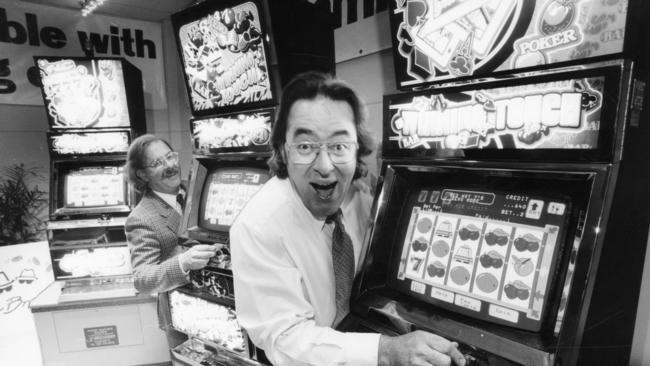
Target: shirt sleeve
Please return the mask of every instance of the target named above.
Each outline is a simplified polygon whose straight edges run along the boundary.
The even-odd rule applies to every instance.
[[[355,333],[346,333],[337,331],[328,326],[318,325],[314,318],[314,310],[303,288],[301,275],[282,244],[282,236],[257,233],[253,225],[249,225],[243,220],[239,220],[230,230],[237,317],[240,323],[247,331],[254,343],[265,351],[268,358],[276,365],[352,365],[356,366],[377,365],[379,334]]]
[[[130,216],[125,223],[125,231],[131,254],[131,260],[134,273],[134,285],[137,290],[142,293],[147,293],[164,292],[188,283],[187,277],[183,272],[177,255],[171,257],[165,260],[163,258],[161,246],[154,228],[145,221]]]

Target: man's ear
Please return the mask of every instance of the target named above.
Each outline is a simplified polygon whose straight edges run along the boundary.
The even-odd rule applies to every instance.
[[[144,182],[148,182],[148,178],[146,174],[142,169],[138,169],[137,171],[136,169],[136,174],[138,178],[142,180]]]

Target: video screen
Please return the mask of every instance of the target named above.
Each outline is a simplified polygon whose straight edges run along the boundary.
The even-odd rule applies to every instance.
[[[493,72],[518,69],[578,60],[623,52],[628,8],[628,0],[603,1],[595,0],[568,1],[518,0],[497,0],[483,1],[467,0],[451,1],[429,0],[410,0],[406,1],[391,1],[389,14],[397,87],[402,90],[413,89],[424,84],[483,75]]]
[[[120,59],[86,59],[68,58],[60,59],[36,58],[36,65],[40,73],[43,95],[49,121],[52,129],[109,128],[129,128],[131,125],[123,65]]]
[[[195,154],[208,155],[223,152],[258,151],[266,151],[270,149],[270,140],[272,125],[273,109],[227,115],[192,120],[191,127]]]
[[[214,170],[207,175],[201,196],[201,201],[199,211],[199,215],[198,226],[207,230],[222,231],[227,231],[243,208],[251,198],[269,178],[269,174],[266,170],[254,168],[224,168]]]
[[[72,209],[92,207],[111,206],[119,206],[127,204],[127,189],[123,174],[123,168],[114,166],[100,167],[81,167],[70,171],[65,175],[64,190],[64,196],[63,207]]]
[[[399,220],[402,230],[392,254],[396,276],[387,280],[390,286],[417,298],[444,308],[482,319],[523,329],[538,330],[543,322],[551,296],[551,284],[555,275],[557,258],[562,254],[565,227],[570,210],[570,202],[565,198],[555,198],[533,195],[519,191],[498,191],[449,186],[428,185],[410,192]]]
[[[193,115],[208,115],[272,105],[274,101],[270,68],[271,64],[263,9],[259,0],[239,1],[204,2],[173,15],[172,21],[181,58],[192,112]]]

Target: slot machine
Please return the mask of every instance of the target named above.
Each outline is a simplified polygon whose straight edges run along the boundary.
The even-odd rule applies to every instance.
[[[458,342],[470,365],[550,365],[625,364],[629,361],[650,219],[647,137],[645,83],[647,74],[640,63],[624,57],[634,35],[624,33],[632,29],[630,13],[640,2],[550,1],[457,2],[446,7],[435,1],[393,2],[390,8],[398,85],[407,91],[383,96],[382,174],[373,205],[373,225],[367,237],[369,250],[353,289],[351,313],[339,326],[343,330],[400,335],[420,328]],[[575,44],[535,51],[537,60],[529,64],[523,45],[571,39]],[[599,18],[610,20],[597,29],[588,27]],[[462,76],[452,65],[470,65]],[[619,34],[613,44],[606,35]],[[578,35],[575,39],[555,34]]]
[[[57,284],[61,286],[60,302],[134,296],[136,291],[132,283],[129,251],[123,228],[127,216],[135,204],[135,196],[123,177],[123,167],[130,141],[146,130],[141,72],[126,60],[119,58],[92,58],[36,56],[34,60],[40,75],[41,89],[50,129],[47,133],[51,172],[50,189],[49,220],[46,227],[54,275]]]
[[[217,253],[203,270],[190,271],[190,284],[171,291],[169,295],[171,327],[190,336],[188,341],[171,350],[172,359],[183,364],[244,364],[259,365],[266,361],[263,353],[256,349],[237,321],[230,255],[229,228],[248,201],[270,177],[266,161],[271,155],[270,138],[280,86],[278,80],[290,77],[282,65],[292,58],[296,66],[292,73],[308,66],[307,59],[317,59],[316,66],[333,69],[333,30],[329,29],[330,47],[301,51],[306,44],[296,43],[285,32],[290,23],[282,22],[287,4],[260,0],[229,1],[203,2],[172,15],[172,22],[185,79],[191,113],[190,126],[193,156],[184,212],[179,233],[200,242],[220,245]],[[303,8],[312,8],[310,3],[295,0],[297,13]],[[327,34],[328,29],[324,27],[317,30]],[[296,31],[302,36],[311,33]],[[323,52],[330,52],[321,58]]]

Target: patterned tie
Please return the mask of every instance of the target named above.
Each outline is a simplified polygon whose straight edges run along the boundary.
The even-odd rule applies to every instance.
[[[334,223],[334,227],[332,235],[332,254],[336,288],[335,300],[336,304],[336,316],[332,327],[336,327],[349,311],[350,296],[354,277],[354,269],[355,265],[354,258],[354,252],[352,242],[348,234],[346,233],[344,225],[341,219],[341,211],[340,209],[334,214],[327,217],[326,223]]]
[[[185,197],[183,193],[178,193],[176,197],[176,202],[180,205],[181,209],[181,212],[184,208],[185,204]]]
[[[176,201],[179,205],[181,209],[181,213],[184,210],[186,198],[186,192],[185,188],[181,185],[178,193],[176,196]]]

